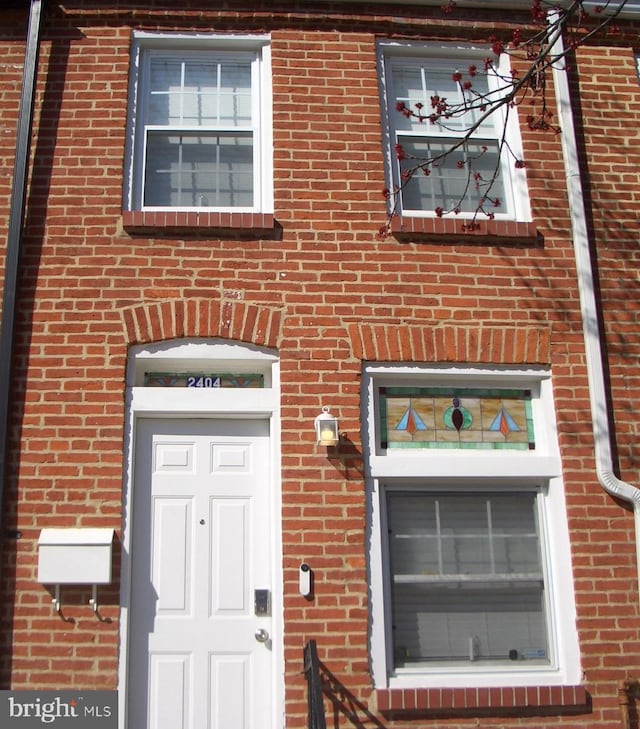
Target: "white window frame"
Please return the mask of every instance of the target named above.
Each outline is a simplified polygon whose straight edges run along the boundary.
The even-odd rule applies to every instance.
[[[396,110],[392,78],[394,64],[400,61],[409,62],[424,62],[432,59],[437,63],[448,62],[453,72],[459,67],[463,72],[473,63],[481,70],[484,65],[484,60],[490,52],[486,47],[435,44],[410,42],[380,41],[377,48],[383,120],[383,137],[386,166],[387,186],[389,190],[397,189],[401,185],[400,166],[395,150],[398,136],[435,137],[442,136],[426,121],[423,134],[397,129],[396,120],[400,120],[400,112]],[[531,221],[531,212],[525,168],[516,168],[514,158],[505,151],[501,160],[501,178],[504,188],[504,198],[499,208],[490,208],[496,220],[515,220],[525,222]],[[506,139],[515,158],[524,159],[517,109],[513,107],[507,116],[503,108],[496,110],[492,116],[497,139],[506,124]],[[411,217],[436,217],[435,210],[403,209],[401,192],[396,213]],[[508,55],[503,52],[499,57],[494,57],[499,74],[507,76],[511,73]],[[443,216],[463,220],[474,217],[475,212],[446,212]],[[496,88],[496,82],[494,77],[488,76],[489,88]],[[430,109],[425,109],[426,114],[430,114]]]
[[[129,92],[129,110],[123,198],[125,210],[134,211],[227,212],[273,213],[273,157],[271,64],[270,41],[269,36],[225,36],[202,34],[159,34],[136,31],[133,35],[131,51],[131,66]],[[251,58],[252,94],[253,182],[254,206],[147,206],[143,205],[146,148],[145,91],[147,87],[149,58],[154,54],[178,57],[192,57],[196,54],[213,57],[238,55]],[[202,127],[203,133],[210,130],[206,127]]]
[[[376,688],[482,687],[579,684],[581,678],[569,536],[561,463],[557,438],[550,371],[542,368],[512,368],[396,366],[371,363],[364,368],[362,416],[367,488],[370,600],[370,651],[373,680]],[[385,502],[387,489],[431,489],[493,490],[496,484],[501,488],[536,489],[545,587],[549,664],[529,666],[519,662],[494,666],[466,664],[394,669],[391,645],[389,570],[387,562]],[[488,450],[465,450],[455,454],[449,449],[379,449],[378,387],[382,385],[395,386],[521,387],[531,390],[536,446],[532,451]]]

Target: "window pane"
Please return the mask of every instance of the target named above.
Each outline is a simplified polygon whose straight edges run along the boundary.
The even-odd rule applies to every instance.
[[[182,62],[176,61],[153,59],[150,65],[150,93],[148,117],[148,122],[154,124],[172,124],[179,123],[181,116],[181,98],[180,91],[182,83]]]
[[[217,64],[192,61],[184,64],[184,83],[182,91],[182,100],[183,106],[181,124],[186,125],[199,126],[216,124],[217,120],[216,106],[217,98]]]
[[[520,495],[516,496],[503,496],[500,500],[492,499],[491,506],[492,529],[495,571],[500,572],[509,572],[516,573],[541,571],[537,542],[537,531],[533,510],[520,508]]]
[[[417,66],[408,66],[406,67],[394,67],[393,72],[394,95],[392,107],[392,121],[396,129],[403,130],[414,128],[420,129],[422,125],[417,119],[406,116],[396,108],[401,103],[413,111],[417,111],[416,104],[422,104],[422,112],[426,115],[431,113],[430,94],[427,90],[424,69]]]
[[[251,62],[227,62],[192,60],[178,60],[153,58],[150,65],[150,93],[147,123],[152,125],[187,126],[217,126],[234,127],[251,125]]]
[[[219,99],[219,124],[234,126],[251,125],[251,68],[249,63],[242,64],[236,63],[220,64]]]
[[[492,572],[489,537],[487,526],[486,502],[474,496],[462,496],[455,498],[438,498],[434,503],[440,525],[440,540],[443,557],[443,574],[488,574]]]
[[[253,141],[251,135],[170,135],[162,133],[151,133],[148,137],[144,205],[149,206],[190,207],[251,207],[253,203]]]
[[[491,198],[498,200],[502,203],[494,208],[490,202],[484,204],[487,212],[507,212],[504,202],[504,186],[500,172],[497,142],[488,140],[468,142],[465,146],[451,152],[455,139],[444,141],[432,138],[400,137],[399,141],[407,155],[400,165],[403,172],[413,169],[422,160],[435,160],[428,168],[428,176],[419,169],[405,185],[402,191],[402,202],[404,211],[422,211],[433,212],[439,207],[445,212],[457,210],[462,213],[472,213],[477,210],[489,183],[497,176],[491,185]]]
[[[534,493],[426,493],[389,491],[387,501],[392,594],[394,655],[397,668],[418,661],[548,661],[544,605],[544,587],[537,528]]]
[[[392,575],[439,574],[443,571],[441,550],[438,538],[438,527],[436,511],[432,504],[425,503],[422,496],[394,494],[388,500],[388,514],[391,544],[390,553]]]

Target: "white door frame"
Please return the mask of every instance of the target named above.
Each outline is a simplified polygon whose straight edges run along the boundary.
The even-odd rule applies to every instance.
[[[125,469],[123,489],[123,509],[119,670],[118,684],[119,698],[119,729],[140,729],[127,726],[126,704],[129,636],[128,631],[131,588],[132,499],[136,424],[140,418],[245,418],[269,420],[270,429],[272,502],[269,516],[272,524],[272,595],[273,713],[270,726],[274,729],[282,729],[284,725],[283,586],[282,575],[281,494],[280,455],[280,386],[278,357],[273,351],[248,345],[230,343],[226,340],[191,340],[183,339],[131,348],[127,371],[127,403],[125,427]],[[209,388],[204,389],[143,387],[145,371],[167,372],[192,371],[263,373],[265,386],[261,389]]]

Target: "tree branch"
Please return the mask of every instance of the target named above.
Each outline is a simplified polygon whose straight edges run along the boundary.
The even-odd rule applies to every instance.
[[[500,177],[506,154],[518,170],[525,167],[525,161],[513,152],[507,138],[507,124],[510,112],[530,98],[532,102],[538,101],[538,109],[526,118],[530,130],[561,132],[552,122],[553,114],[548,108],[547,83],[549,71],[561,63],[576,49],[614,24],[627,2],[607,0],[596,14],[602,18],[592,29],[586,26],[593,16],[586,15],[584,0],[572,0],[566,8],[555,6],[550,12],[544,8],[541,0],[533,0],[531,11],[533,23],[542,27],[525,40],[521,29],[515,29],[508,44],[490,37],[492,56],[486,58],[484,72],[488,80],[486,92],[481,93],[474,88],[472,78],[482,72],[471,66],[467,80],[458,69],[451,73],[462,100],[452,105],[445,98],[431,97],[432,111],[425,115],[422,102],[410,107],[399,101],[395,111],[421,123],[427,122],[456,137],[444,150],[427,157],[410,154],[398,143],[395,148],[398,166],[398,178],[392,189],[382,191],[389,204],[387,222],[379,231],[382,236],[389,235],[392,220],[401,210],[403,193],[419,173],[428,175],[443,164],[458,150],[465,151],[464,165],[467,171],[467,179],[457,203],[447,210],[437,207],[433,212],[439,216],[459,212],[473,182],[481,193],[479,202],[471,215],[462,226],[464,231],[475,230],[479,227],[478,217],[492,219],[501,203],[491,192]],[[501,131],[497,138],[497,158],[495,166],[486,181],[473,166],[484,154],[472,156],[470,145],[479,138],[478,131],[490,121]],[[524,74],[502,75],[495,62],[503,53],[528,65]],[[468,118],[474,111],[480,114],[461,130],[452,126],[449,120]],[[560,38],[569,38],[562,53],[555,53]],[[495,115],[501,113],[503,118],[497,121]]]

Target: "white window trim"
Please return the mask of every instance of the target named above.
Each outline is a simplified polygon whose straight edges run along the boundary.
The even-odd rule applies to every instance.
[[[123,198],[124,209],[130,211],[225,212],[234,213],[272,213],[274,208],[273,195],[273,148],[272,83],[270,37],[262,35],[236,35],[188,34],[176,33],[164,34],[135,31],[132,39],[126,150]],[[254,180],[254,207],[151,207],[142,205],[143,186],[142,179],[145,153],[144,124],[140,121],[138,112],[141,108],[140,88],[143,84],[145,51],[182,53],[186,55],[199,51],[231,53],[251,53],[256,56],[252,64],[252,86],[255,159]]]
[[[376,688],[439,688],[553,685],[576,685],[581,679],[579,645],[575,622],[576,613],[565,497],[560,456],[557,440],[551,378],[548,370],[532,368],[397,367],[382,364],[366,366],[364,371],[362,417],[367,489],[370,595],[370,651],[373,682]],[[452,485],[483,477],[495,479],[498,473],[502,483],[517,481],[525,488],[540,486],[541,496],[537,501],[544,536],[545,584],[548,603],[550,665],[523,667],[516,665],[473,668],[467,666],[404,670],[394,675],[389,659],[387,618],[389,614],[388,592],[385,588],[385,551],[382,541],[385,516],[384,504],[385,484],[392,480],[393,485],[411,484],[416,479],[442,487],[445,478]],[[506,457],[513,462],[504,473],[505,451],[464,451],[464,458],[451,458],[451,451],[401,449],[388,455],[376,454],[376,408],[377,388],[380,384],[397,385],[410,382],[415,385],[417,377],[426,386],[461,383],[469,387],[505,385],[531,388],[537,395],[532,402],[536,432],[536,450]],[[523,457],[530,463],[524,476],[522,470]],[[514,468],[519,459],[520,469]]]
[[[413,42],[379,41],[377,46],[379,75],[380,94],[383,118],[383,139],[386,168],[387,187],[391,190],[399,183],[399,163],[395,156],[394,145],[395,127],[392,116],[397,113],[388,94],[388,60],[400,57],[420,59],[434,58],[440,60],[451,59],[452,67],[457,57],[466,62],[476,58],[480,67],[490,51],[485,47],[425,42],[421,43]],[[504,180],[505,195],[509,200],[508,212],[493,211],[497,220],[515,220],[523,222],[531,222],[531,209],[525,168],[516,169],[513,163],[508,161],[501,166],[503,170],[507,170],[509,178]],[[508,143],[517,158],[523,159],[524,155],[517,109],[513,108],[507,117],[503,109],[496,111],[497,119],[496,124],[506,125]],[[434,218],[437,214],[432,210],[403,210],[400,202],[397,212],[408,217]],[[510,71],[509,56],[505,52],[497,58],[498,71],[502,75],[508,75]],[[462,213],[447,213],[444,217],[464,220],[473,217],[474,212]]]

